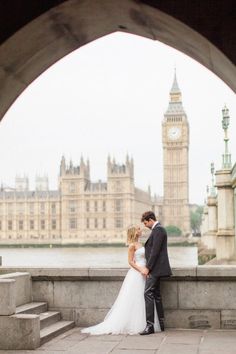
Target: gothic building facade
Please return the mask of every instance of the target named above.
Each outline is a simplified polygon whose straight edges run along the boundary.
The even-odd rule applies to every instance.
[[[35,191],[29,191],[28,178],[16,178],[15,190],[1,190],[0,195],[0,243],[7,243],[81,243],[115,243],[126,242],[126,230],[129,225],[139,223],[141,214],[146,210],[153,209],[159,214],[162,201],[152,198],[150,190],[144,191],[136,188],[134,182],[134,161],[127,156],[125,164],[119,164],[107,157],[107,181],[92,182],[90,178],[90,164],[81,159],[79,166],[74,166],[72,162],[67,166],[64,156],[61,161],[58,190],[52,191],[48,190],[48,182],[46,177],[37,177]]]

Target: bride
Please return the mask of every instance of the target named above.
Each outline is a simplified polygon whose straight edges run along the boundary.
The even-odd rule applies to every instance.
[[[146,266],[145,253],[145,249],[139,241],[139,237],[141,236],[141,231],[139,227],[132,226],[128,229],[127,234],[128,254],[128,262],[131,267],[128,272],[125,278],[118,295],[112,307],[106,316],[104,321],[94,326],[86,328],[81,331],[83,333],[89,333],[93,335],[108,334],[137,334],[145,328],[146,324],[146,319],[144,295],[145,277],[141,273],[142,268]],[[155,312],[155,323],[154,327],[155,331],[160,331],[160,327],[156,311]]]

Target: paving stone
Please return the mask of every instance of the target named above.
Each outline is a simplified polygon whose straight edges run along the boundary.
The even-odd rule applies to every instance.
[[[210,330],[206,332],[204,336],[206,338],[213,338],[211,337],[218,338],[222,338],[220,339],[228,338],[232,340],[234,340],[236,337],[236,330]]]
[[[154,334],[146,336],[134,335],[136,336],[128,336],[122,340],[118,346],[117,345],[117,349],[147,349],[145,350],[157,349],[159,348],[162,341],[163,341],[164,336],[161,332],[160,334]]]
[[[198,354],[198,345],[179,344],[177,343],[169,344],[163,343],[163,344],[159,350],[156,352],[159,354]]]
[[[108,342],[102,341],[89,341],[85,339],[74,346],[70,349],[67,350],[68,353],[73,354],[108,354],[117,346],[117,342],[112,341]]]
[[[204,331],[196,331],[188,330],[190,331],[182,330],[180,331],[171,331],[167,332],[167,336],[165,340],[165,343],[169,344],[173,343],[188,344],[200,344],[201,341],[203,336]]]
[[[125,335],[90,335],[92,336],[88,336],[87,340],[104,341],[111,341],[118,342],[122,340],[127,336]]]
[[[202,350],[200,349],[198,353],[199,354],[223,354],[221,353],[226,354],[235,354],[236,352],[236,350],[234,349],[228,350],[224,350],[222,353],[222,349],[218,350],[214,348],[215,349]]]
[[[201,337],[199,336],[192,336],[189,335],[185,336],[171,336],[166,338],[165,343],[169,344],[173,343],[172,344],[176,343],[183,344],[200,344],[201,340]]]
[[[223,353],[228,350],[229,351],[234,349],[235,354],[236,352],[236,341],[234,342],[229,342],[225,341],[223,342],[212,340],[213,341],[204,342],[200,344],[200,349],[203,350],[221,350],[222,354]]]
[[[112,354],[155,354],[156,352],[156,350],[150,350],[144,349],[146,350],[142,350],[136,349],[138,350],[133,349],[135,350],[130,349],[124,350],[126,349],[118,349],[113,351],[112,350]]]
[[[75,341],[61,340],[55,343],[50,344],[42,349],[49,351],[55,350],[57,351],[68,350],[76,346],[79,341],[78,339],[78,342]]]

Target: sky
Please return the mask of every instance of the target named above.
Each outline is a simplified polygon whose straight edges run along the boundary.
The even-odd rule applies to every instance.
[[[169,94],[173,81],[175,67],[178,82],[182,95],[183,106],[187,114],[190,128],[189,167],[189,189],[190,203],[203,204],[206,197],[206,186],[211,184],[210,164],[214,161],[216,170],[221,168],[222,154],[224,150],[223,132],[221,124],[223,105],[227,105],[230,114],[229,147],[234,164],[236,155],[236,139],[232,139],[236,131],[236,104],[235,93],[219,78],[199,63],[180,52],[162,43],[137,36],[117,32],[90,43],[71,53],[56,63],[36,79],[18,98],[8,111],[0,124],[0,159],[1,163],[0,182],[7,186],[14,187],[16,175],[21,176],[28,175],[30,182],[30,188],[34,189],[35,175],[48,175],[50,189],[57,189],[60,160],[63,154],[69,164],[71,158],[75,166],[79,164],[81,156],[90,161],[91,181],[107,180],[106,166],[108,154],[119,163],[124,163],[127,153],[134,158],[135,186],[147,190],[149,184],[153,194],[163,195],[163,171],[161,125],[169,100]]]

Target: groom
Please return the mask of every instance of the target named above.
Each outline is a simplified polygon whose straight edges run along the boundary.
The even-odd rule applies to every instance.
[[[167,235],[166,231],[156,219],[155,214],[151,211],[147,211],[142,216],[141,220],[145,226],[152,230],[150,235],[145,244],[146,267],[143,269],[142,274],[146,276],[146,281],[144,294],[146,311],[146,321],[147,323],[146,328],[139,335],[148,335],[154,332],[154,304],[155,302],[161,330],[164,331],[164,314],[160,290],[160,277],[168,277],[172,274],[169,262],[167,250]]]

